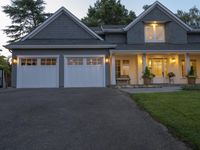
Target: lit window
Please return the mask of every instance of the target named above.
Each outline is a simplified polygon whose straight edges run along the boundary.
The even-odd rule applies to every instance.
[[[83,58],[75,57],[70,57],[72,58],[67,58],[68,62],[68,65],[83,65]]]
[[[129,60],[123,60],[122,73],[124,75],[129,75],[130,67],[129,68],[130,62]]]
[[[181,66],[182,70],[182,77],[186,77],[187,75],[186,71],[186,67],[185,60],[182,60]],[[190,62],[190,66],[194,68],[195,75],[197,75],[197,71],[196,60],[191,60]]]
[[[103,63],[103,58],[101,57],[90,57],[92,58],[87,58],[87,65],[102,65]]]
[[[41,60],[41,64],[42,66],[49,65],[47,66],[52,65],[56,65],[56,58],[42,58]]]
[[[164,25],[158,24],[152,24],[148,25],[145,25],[145,42],[155,42],[153,43],[160,42],[165,42],[165,29]]]
[[[22,58],[21,61],[21,66],[36,66],[37,64],[37,59],[35,58]]]

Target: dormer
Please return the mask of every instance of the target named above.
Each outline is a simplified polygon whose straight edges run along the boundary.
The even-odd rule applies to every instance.
[[[158,43],[165,43],[182,44],[187,43],[187,32],[193,30],[177,17],[168,9],[159,2],[156,2],[153,4],[145,11],[126,27],[124,29],[127,33],[127,44],[139,44]]]

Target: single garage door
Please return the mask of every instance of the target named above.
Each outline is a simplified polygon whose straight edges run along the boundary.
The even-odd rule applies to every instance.
[[[17,88],[52,88],[59,87],[59,78],[58,57],[40,57],[42,58],[36,57],[23,57],[19,58],[19,63],[17,69]]]
[[[65,73],[64,77],[65,81],[65,87],[105,87],[105,57],[103,56],[81,56],[77,57],[66,57],[65,60]]]

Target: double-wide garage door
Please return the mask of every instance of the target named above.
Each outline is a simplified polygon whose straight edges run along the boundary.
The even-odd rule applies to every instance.
[[[59,70],[59,57],[20,57],[19,59],[19,63],[17,66],[17,88],[54,88],[59,87],[59,73],[65,74],[64,75],[64,87],[105,87],[105,60],[104,56],[65,56],[64,63],[64,68]]]

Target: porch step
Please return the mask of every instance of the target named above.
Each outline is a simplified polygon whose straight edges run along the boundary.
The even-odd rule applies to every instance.
[[[171,87],[175,87],[182,86],[184,85],[176,84],[154,84],[150,85],[118,85],[114,87],[119,88],[156,88]]]

